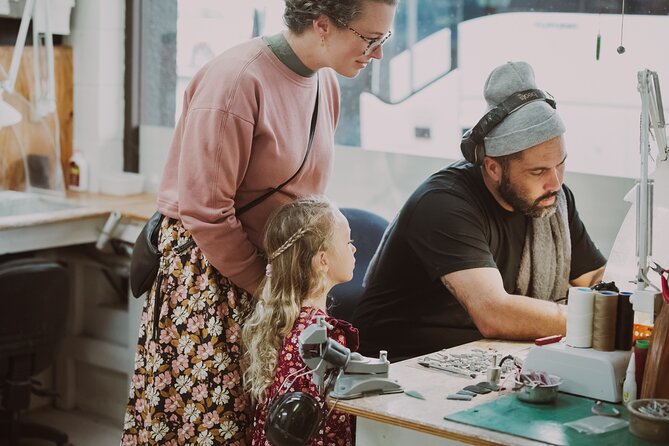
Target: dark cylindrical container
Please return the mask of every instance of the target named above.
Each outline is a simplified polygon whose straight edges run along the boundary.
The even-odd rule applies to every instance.
[[[640,395],[642,387],[646,361],[649,347],[649,340],[637,340],[634,347],[635,371],[635,375],[637,387],[637,395]]]
[[[620,292],[618,297],[616,321],[616,326],[615,349],[628,351],[632,348],[633,342],[634,311],[630,300],[631,292]]]

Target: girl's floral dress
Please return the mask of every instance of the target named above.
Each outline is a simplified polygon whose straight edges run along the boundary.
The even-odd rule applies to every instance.
[[[293,327],[292,331],[284,340],[282,348],[279,354],[277,369],[273,384],[269,387],[267,402],[271,402],[281,388],[280,393],[298,391],[311,394],[319,403],[323,411],[323,416],[320,428],[308,444],[312,446],[347,446],[354,445],[354,427],[355,417],[328,408],[325,400],[311,380],[311,373],[307,374],[296,379],[287,389],[281,389],[285,379],[295,371],[303,368],[305,365],[299,353],[299,344],[298,337],[307,326],[316,322],[316,316],[325,316],[325,320],[335,328],[328,331],[328,336],[354,351],[359,348],[358,331],[347,322],[328,317],[322,310],[310,307],[302,307],[301,312]],[[262,403],[257,406],[253,422],[252,445],[257,446],[271,446],[265,435],[265,424],[267,403]]]

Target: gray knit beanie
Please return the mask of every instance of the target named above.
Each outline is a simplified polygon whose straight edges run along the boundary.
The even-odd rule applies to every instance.
[[[496,157],[512,154],[526,149],[561,135],[565,132],[565,127],[557,112],[546,101],[535,101],[524,106],[509,115],[484,138],[486,156]],[[529,89],[537,89],[532,67],[527,62],[508,62],[492,70],[484,86],[484,96],[488,104],[488,111],[492,109],[513,93]]]

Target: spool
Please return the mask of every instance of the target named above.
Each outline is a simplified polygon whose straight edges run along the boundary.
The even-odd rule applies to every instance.
[[[568,296],[567,321],[566,344],[573,347],[584,348],[589,348],[592,344],[592,329],[594,309],[594,299],[595,293],[590,288],[582,287],[573,287],[569,289]]]
[[[615,348],[616,326],[616,321],[618,297],[618,293],[610,291],[602,291],[595,293],[595,298],[592,334],[592,348],[601,351],[613,351]]]
[[[633,306],[630,301],[631,292],[620,292],[618,297],[616,323],[615,350],[621,350],[628,351],[632,348],[633,338],[634,314]]]

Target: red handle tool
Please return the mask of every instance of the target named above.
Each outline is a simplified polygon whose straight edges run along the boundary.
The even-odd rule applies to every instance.
[[[649,267],[660,275],[662,290],[663,297],[665,302],[669,303],[669,283],[668,285],[669,270],[665,269],[655,262],[651,262],[655,265],[653,266]]]

